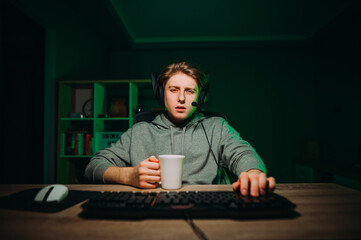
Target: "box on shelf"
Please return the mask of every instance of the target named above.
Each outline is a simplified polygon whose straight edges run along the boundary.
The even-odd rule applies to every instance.
[[[108,147],[113,143],[114,143],[120,139],[120,136],[124,133],[122,132],[99,132],[95,133],[95,145],[96,143],[95,150],[98,151]]]

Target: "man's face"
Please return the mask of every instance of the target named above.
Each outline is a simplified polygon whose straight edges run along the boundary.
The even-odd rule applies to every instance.
[[[177,73],[170,78],[167,82],[164,88],[164,102],[168,113],[168,117],[174,124],[179,124],[185,121],[195,112],[196,108],[192,106],[192,102],[196,102],[199,94],[199,88],[197,84],[196,80],[182,73]]]

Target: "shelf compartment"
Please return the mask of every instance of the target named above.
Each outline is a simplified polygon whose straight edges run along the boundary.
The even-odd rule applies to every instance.
[[[96,137],[100,134],[116,132],[123,133],[129,129],[133,124],[133,119],[135,112],[139,105],[148,106],[142,110],[152,109],[154,101],[150,102],[153,96],[152,89],[152,85],[150,80],[96,80],[82,81],[64,80],[59,82],[58,128],[57,181],[59,183],[72,183],[81,182],[83,171],[86,164],[97,151],[104,147]],[[73,155],[73,151],[65,151],[64,134],[71,133],[81,133],[83,132],[91,134],[93,138],[91,142],[92,151],[87,155],[82,154],[82,152],[76,152],[80,155]],[[91,117],[78,118],[70,117],[72,113],[78,112],[82,113],[81,105],[88,99],[93,99],[92,112]],[[111,105],[113,98],[123,99],[122,108],[123,112],[121,116],[111,116]],[[113,142],[117,139],[108,140]]]
[[[129,116],[129,105],[130,100],[129,91],[129,82],[121,82],[117,84],[113,83],[104,82],[95,83],[95,97],[96,101],[94,105],[94,113],[96,118],[100,115],[107,115],[111,117],[124,118]]]
[[[94,97],[94,86],[92,82],[73,81],[68,81],[59,86],[59,116],[63,118],[71,117],[69,115],[75,114],[82,115],[83,111],[82,107],[86,101]]]

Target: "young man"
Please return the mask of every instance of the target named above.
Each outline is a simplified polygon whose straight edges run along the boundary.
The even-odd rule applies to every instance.
[[[215,181],[220,166],[225,166],[240,178],[232,186],[235,191],[240,191],[242,195],[250,195],[255,197],[266,194],[267,191],[273,191],[275,187],[275,179],[271,177],[267,178],[265,165],[253,148],[245,141],[238,134],[222,117],[207,117],[195,110],[205,103],[208,84],[205,74],[186,62],[177,62],[167,66],[159,75],[159,86],[157,91],[160,98],[164,99],[165,113],[161,113],[151,122],[139,122],[125,132],[117,142],[110,147],[100,151],[92,158],[85,171],[85,176],[91,181],[101,183],[116,183],[130,185],[142,188],[156,188],[161,180],[160,164],[156,156],[163,154],[181,154],[186,156],[183,169],[183,184],[211,184]]]

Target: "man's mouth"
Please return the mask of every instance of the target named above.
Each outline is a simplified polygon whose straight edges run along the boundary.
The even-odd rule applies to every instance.
[[[179,112],[183,112],[187,109],[185,107],[181,106],[177,106],[175,109]]]

